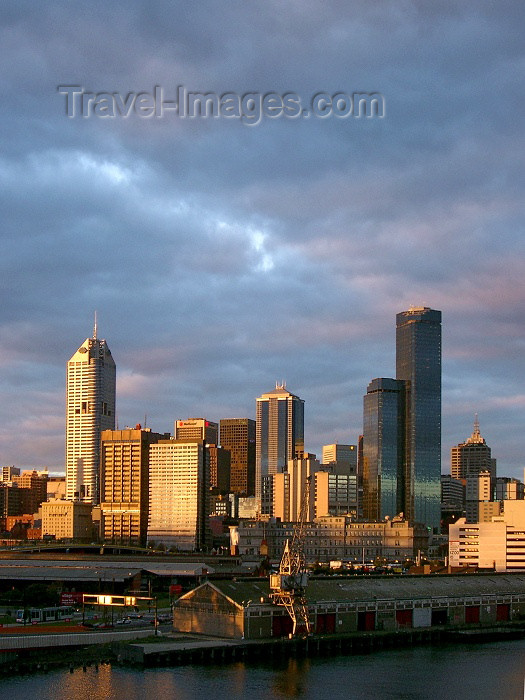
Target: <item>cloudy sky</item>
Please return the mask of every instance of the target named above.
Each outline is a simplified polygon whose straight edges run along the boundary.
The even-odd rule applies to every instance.
[[[449,471],[449,447],[470,436],[475,411],[502,475],[524,477],[525,288],[523,82],[525,9],[522,2],[401,1],[361,3],[338,0],[268,0],[264,2],[26,2],[3,2],[0,11],[2,52],[0,181],[2,256],[0,323],[0,463],[64,471],[65,363],[92,330],[94,310],[98,311],[99,336],[106,338],[117,364],[119,427],[144,421],[155,430],[171,431],[176,417],[255,417],[255,398],[282,380],[305,401],[306,448],[316,453],[329,442],[355,442],[362,426],[362,397],[371,378],[395,373],[395,314],[413,304],[430,306],[443,312],[443,471]],[[92,108],[87,117],[67,115],[63,85],[75,85],[92,94],[112,93],[124,100],[159,86],[171,101],[180,85],[193,92],[297,94],[306,107],[315,93],[379,92],[385,99],[384,117],[266,117],[254,126],[235,118],[180,118],[173,110],[147,119],[133,108],[127,118]]]

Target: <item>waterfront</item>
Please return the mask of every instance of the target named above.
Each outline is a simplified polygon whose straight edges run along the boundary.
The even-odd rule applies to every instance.
[[[140,700],[145,697],[161,696],[165,700],[191,700],[211,694],[231,700],[278,700],[289,698],[328,700],[453,700],[460,696],[465,700],[496,698],[500,700],[515,700],[523,698],[525,671],[525,640],[485,644],[431,646],[376,652],[372,654],[309,659],[290,659],[278,665],[235,663],[222,666],[185,666],[170,668],[138,670],[106,665],[73,670],[0,679],[0,696],[15,700],[33,696],[43,700],[62,698],[73,700]]]

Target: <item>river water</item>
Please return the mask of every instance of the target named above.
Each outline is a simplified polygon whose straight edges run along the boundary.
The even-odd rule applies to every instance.
[[[293,698],[304,700],[373,700],[393,699],[412,700],[522,700],[524,696],[525,662],[525,640],[485,644],[423,647],[376,652],[372,654],[282,661],[279,665],[237,663],[220,666],[187,666],[140,671],[106,665],[71,671],[67,670],[0,680],[0,699],[7,700],[35,698],[39,700],[214,700],[267,700]]]

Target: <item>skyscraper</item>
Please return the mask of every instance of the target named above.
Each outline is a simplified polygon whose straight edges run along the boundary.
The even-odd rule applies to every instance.
[[[403,511],[409,520],[425,523],[434,528],[439,528],[440,522],[441,431],[441,312],[425,307],[412,307],[396,315],[396,379],[406,381],[404,466],[402,487],[404,495]]]
[[[166,546],[188,551],[197,551],[208,544],[208,530],[209,452],[204,440],[194,440],[173,439],[160,441],[150,446],[149,471],[149,497],[148,540],[162,543]]]
[[[254,420],[246,418],[220,419],[220,445],[231,452],[230,490],[235,493],[253,496],[255,491],[255,458],[256,424]]]
[[[262,494],[262,478],[286,470],[288,461],[304,451],[304,401],[286,390],[286,385],[276,383],[275,389],[256,398],[256,471],[255,490],[256,500],[260,503]]]
[[[364,397],[363,426],[363,450],[362,473],[363,491],[362,506],[364,519],[378,520],[388,516],[393,517],[403,511],[404,504],[403,483],[403,474],[405,394],[405,382],[389,378],[376,378],[370,382]]]
[[[487,471],[491,472],[493,482],[496,477],[496,460],[491,457],[491,449],[487,444],[485,440],[480,433],[479,422],[476,414],[474,425],[474,429],[470,437],[466,441],[451,448],[451,476],[456,479],[466,479],[468,476],[475,475],[483,471]]]
[[[159,434],[143,428],[139,424],[133,429],[101,431],[101,445],[100,498],[102,534],[104,540],[110,542],[146,544],[149,500],[149,447],[160,440],[169,438],[169,434]]]
[[[115,424],[116,366],[106,341],[97,338],[97,326],[95,322],[93,337],[86,339],[67,363],[66,394],[66,492],[68,500],[79,500],[91,503],[98,503],[100,456],[100,438],[102,430],[114,430]]]
[[[279,518],[283,521],[295,522],[299,521],[308,478],[312,478],[321,468],[315,454],[303,453],[289,460],[286,472],[278,473],[273,476],[273,502],[272,515]],[[307,505],[306,520],[313,521],[315,514],[315,488],[312,482],[309,493],[309,501]]]

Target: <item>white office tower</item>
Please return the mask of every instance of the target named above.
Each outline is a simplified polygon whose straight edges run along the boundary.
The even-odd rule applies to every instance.
[[[101,430],[115,430],[116,366],[106,341],[97,338],[97,326],[95,322],[93,337],[86,339],[67,363],[66,398],[66,500],[78,500],[94,504],[98,504],[100,457],[100,444]]]

